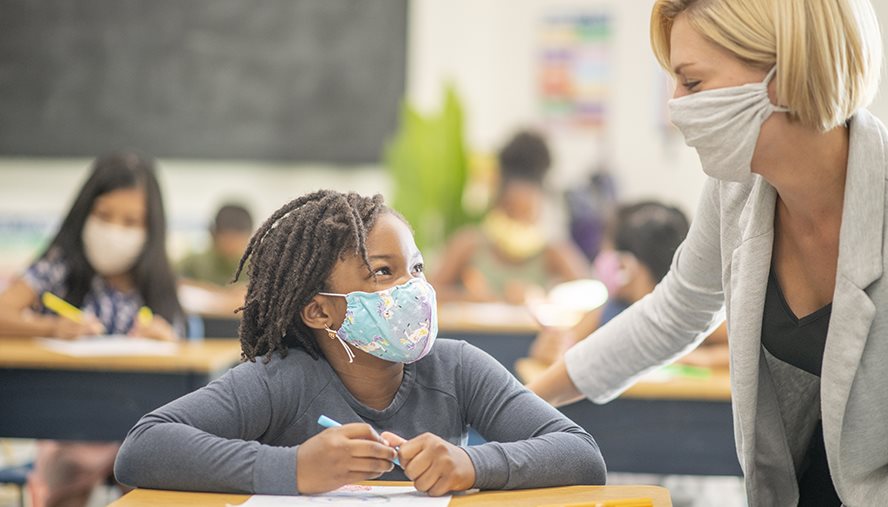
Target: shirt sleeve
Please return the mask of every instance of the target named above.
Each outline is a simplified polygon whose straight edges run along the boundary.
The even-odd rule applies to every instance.
[[[65,297],[64,284],[67,273],[66,267],[60,256],[55,253],[51,252],[39,259],[30,266],[27,269],[22,275],[22,279],[38,296],[47,291],[52,292],[61,297]]]
[[[585,484],[600,485],[606,483],[606,467],[597,444],[589,434],[550,405],[526,389],[498,362],[482,351],[463,342],[457,389],[467,422],[489,441],[481,445],[465,447],[477,473],[474,487],[482,489],[518,489]]]
[[[296,479],[296,447],[279,447],[262,444],[256,440],[274,429],[272,400],[269,388],[258,364],[248,363],[235,368],[207,386],[168,404],[144,416],[129,432],[118,454],[114,469],[118,480],[131,486],[147,488],[264,494],[297,494]]]
[[[604,403],[616,397],[650,369],[672,361],[696,346],[724,320],[724,297],[722,281],[720,208],[718,183],[710,177],[706,183],[698,210],[686,240],[677,249],[669,272],[652,292],[566,352],[565,361],[569,377],[581,392],[597,403]]]

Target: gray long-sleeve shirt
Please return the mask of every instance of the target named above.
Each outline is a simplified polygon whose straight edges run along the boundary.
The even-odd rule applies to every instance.
[[[456,445],[466,445],[468,425],[473,427],[490,442],[465,448],[476,470],[476,489],[507,489],[605,483],[606,469],[597,444],[589,434],[525,388],[497,361],[466,342],[438,339],[431,354],[416,363],[405,365],[403,380],[391,404],[381,411],[365,406],[352,396],[325,359],[314,360],[301,349],[292,349],[285,359],[276,355],[267,365],[262,360],[240,364],[207,386],[147,414],[130,431],[115,462],[115,475],[124,484],[151,488],[268,494],[296,494],[297,445],[324,430],[316,422],[322,414],[342,423],[365,422],[380,431],[390,431],[408,439],[428,431]],[[396,467],[380,479],[406,480],[402,470]]]

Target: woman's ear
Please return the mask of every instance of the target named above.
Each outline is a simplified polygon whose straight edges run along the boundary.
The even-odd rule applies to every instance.
[[[302,319],[306,326],[312,329],[322,330],[331,326],[333,319],[331,314],[333,309],[325,297],[315,296],[305,305],[300,313]]]

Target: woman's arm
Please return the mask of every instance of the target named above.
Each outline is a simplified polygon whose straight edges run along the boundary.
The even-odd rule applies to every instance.
[[[556,407],[566,405],[582,399],[585,397],[573,382],[568,373],[564,359],[560,358],[541,374],[526,386],[530,390],[536,394],[541,398]]]
[[[717,182],[708,178],[696,216],[687,238],[677,250],[670,271],[655,290],[568,351],[563,360],[553,365],[552,369],[528,387],[557,402],[574,399],[578,391],[597,402],[603,403],[617,396],[647,370],[672,361],[695,346],[723,320],[724,293],[722,287],[720,208]]]
[[[475,487],[486,489],[512,489],[587,484],[605,484],[606,468],[598,446],[590,435],[551,406],[526,389],[500,364],[487,354],[468,344],[462,343],[458,392],[467,422],[487,439],[489,443],[465,448],[475,468]]]
[[[563,356],[568,349],[593,332],[599,327],[603,307],[599,307],[585,314],[581,320],[570,328],[546,327],[538,334],[531,346],[529,354],[530,357],[542,361],[546,364],[552,364]],[[545,399],[547,398],[541,395]]]

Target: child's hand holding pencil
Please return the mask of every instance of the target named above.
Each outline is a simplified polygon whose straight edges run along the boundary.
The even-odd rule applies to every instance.
[[[175,331],[172,327],[166,320],[159,316],[155,316],[147,306],[142,306],[139,311],[131,329],[128,334],[129,336],[147,338],[163,341],[175,341],[177,338]]]
[[[64,339],[76,339],[85,336],[92,336],[105,334],[105,329],[101,322],[94,316],[75,307],[63,299],[49,292],[44,292],[40,299],[45,307],[58,315],[53,330],[53,336]]]

